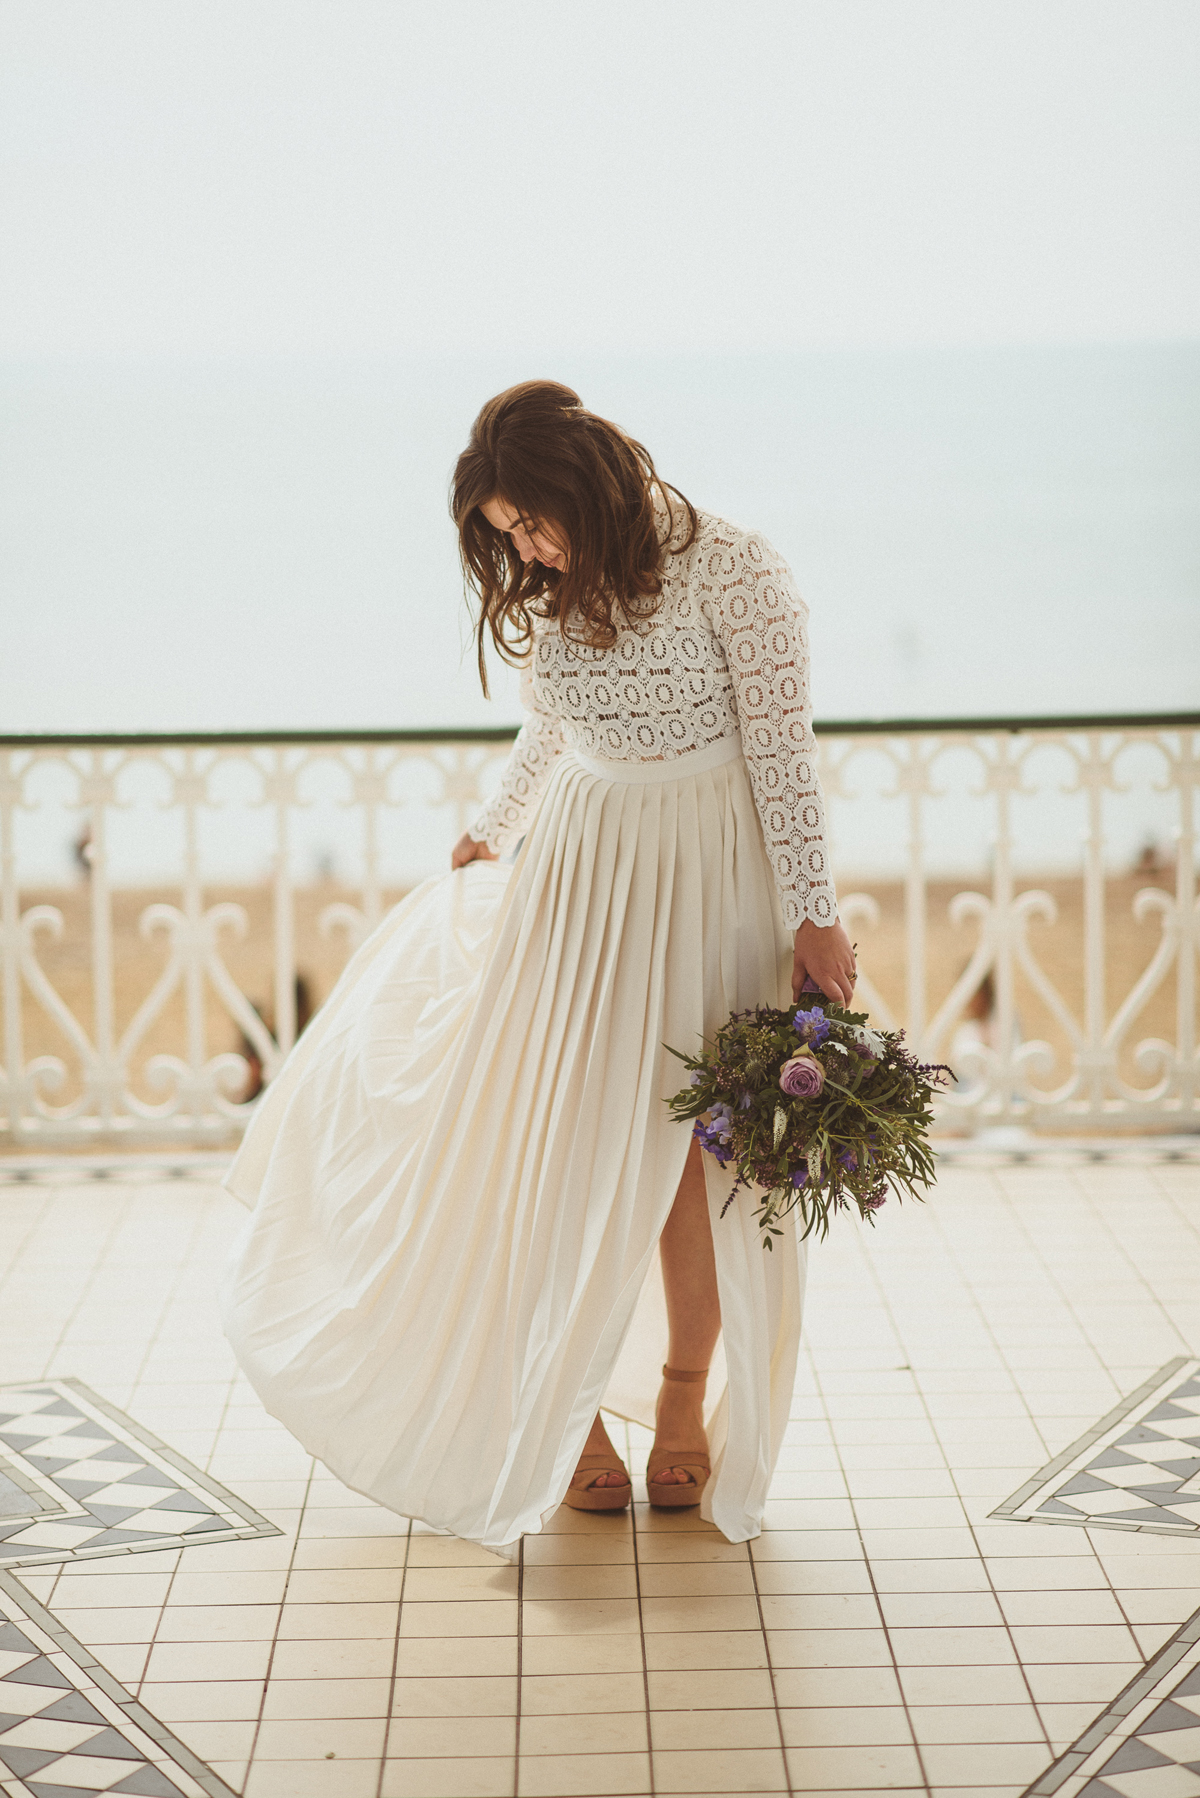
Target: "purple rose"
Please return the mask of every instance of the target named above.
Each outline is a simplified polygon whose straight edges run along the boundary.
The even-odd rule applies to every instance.
[[[779,1080],[780,1089],[791,1097],[811,1098],[821,1093],[825,1080],[824,1071],[820,1063],[809,1054],[790,1058],[782,1067]]]

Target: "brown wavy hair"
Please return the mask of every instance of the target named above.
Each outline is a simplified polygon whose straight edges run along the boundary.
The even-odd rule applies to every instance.
[[[483,405],[455,469],[451,505],[467,587],[479,603],[474,632],[483,693],[488,692],[484,650],[489,636],[502,660],[519,665],[530,655],[534,617],[555,617],[564,636],[592,647],[609,647],[616,641],[618,622],[630,624],[653,615],[661,592],[665,555],[683,553],[695,540],[699,521],[694,507],[679,491],[660,480],[648,451],[614,424],[588,411],[571,388],[551,380],[532,380],[506,390]],[[523,565],[508,535],[489,523],[480,508],[495,498],[514,510],[527,529],[543,531],[566,546],[566,567],[555,571],[536,561]],[[666,541],[660,541],[654,506],[655,491],[663,495],[670,517]],[[677,505],[688,523],[681,541]]]

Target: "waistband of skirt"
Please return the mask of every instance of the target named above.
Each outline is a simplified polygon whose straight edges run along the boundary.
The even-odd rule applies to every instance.
[[[681,754],[670,759],[641,761],[633,760],[609,760],[587,756],[575,750],[569,751],[574,760],[589,773],[614,782],[632,784],[658,783],[688,778],[742,758],[743,752],[740,735],[726,736],[706,747]]]

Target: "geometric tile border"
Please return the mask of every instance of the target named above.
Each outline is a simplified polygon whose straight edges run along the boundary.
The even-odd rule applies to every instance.
[[[1136,1165],[1167,1163],[1194,1165],[1200,1162],[1200,1136],[1164,1136],[1074,1138],[1038,1137],[1023,1131],[983,1131],[973,1138],[943,1137],[935,1143],[939,1159],[982,1167],[1041,1166],[1079,1168],[1097,1164]],[[117,1150],[107,1154],[0,1154],[0,1186],[77,1186],[85,1184],[138,1185],[191,1181],[210,1185],[220,1184],[232,1163],[236,1145],[223,1150]]]
[[[1168,1363],[991,1513],[992,1517],[1183,1536],[1200,1535],[1200,1358],[1180,1357]]]
[[[276,1526],[78,1380],[62,1379],[0,1387],[0,1567],[18,1567],[281,1534]]]
[[[1200,1787],[1200,1614],[1189,1619],[1061,1757],[1022,1794],[1022,1798],[1159,1798],[1194,1798]]]
[[[0,1156],[0,1186],[75,1186],[93,1183],[132,1185],[192,1180],[210,1184],[219,1184],[232,1163],[233,1149],[221,1151],[117,1153],[107,1156]]]
[[[972,1137],[946,1137],[934,1140],[938,1160],[977,1166],[1051,1166],[1078,1168],[1090,1165],[1115,1165],[1178,1164],[1190,1166],[1200,1165],[1200,1135],[1159,1135],[1061,1138],[1001,1127],[993,1131],[984,1129]]]
[[[112,1675],[9,1574],[0,1571],[0,1789],[16,1798],[91,1798],[98,1793],[128,1794],[146,1798],[237,1798],[229,1787],[119,1685]]]

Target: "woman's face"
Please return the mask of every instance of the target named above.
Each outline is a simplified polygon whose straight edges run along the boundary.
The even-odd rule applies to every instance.
[[[567,566],[566,546],[560,542],[544,527],[530,527],[515,509],[502,499],[493,498],[481,506],[482,513],[494,528],[509,535],[522,562],[527,564],[535,560],[552,569],[562,570]]]

